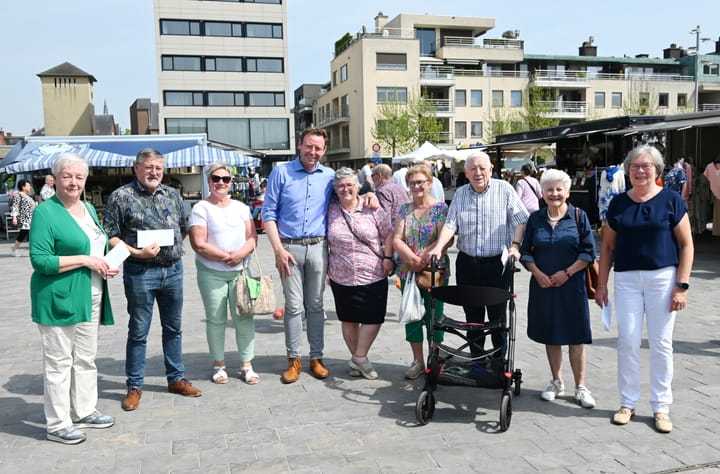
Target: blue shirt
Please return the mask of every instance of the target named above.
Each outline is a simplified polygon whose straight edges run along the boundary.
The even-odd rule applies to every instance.
[[[276,221],[281,238],[299,239],[313,237],[325,237],[327,230],[327,211],[333,191],[334,170],[319,163],[311,173],[305,170],[299,157],[293,161],[277,166],[271,173],[268,180],[262,214],[263,222]]]
[[[616,196],[610,203],[607,214],[607,223],[617,234],[614,265],[615,272],[639,270],[651,270],[678,265],[679,261],[677,242],[673,230],[688,211],[680,195],[673,191],[662,189],[658,194],[646,202],[640,203],[634,201],[625,193]]]

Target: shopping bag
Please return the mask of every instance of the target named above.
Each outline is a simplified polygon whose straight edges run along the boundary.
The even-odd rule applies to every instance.
[[[236,305],[238,313],[242,315],[253,315],[270,314],[275,311],[275,303],[274,290],[272,276],[268,275],[262,275],[262,270],[260,266],[259,259],[255,255],[255,259],[259,272],[259,277],[254,277],[249,274],[249,267],[246,263],[243,273],[238,278],[236,288]]]
[[[405,281],[405,285],[402,296],[399,314],[399,320],[401,324],[408,324],[408,323],[421,320],[425,311],[424,301],[419,288],[415,282],[415,273],[411,271],[407,275]]]

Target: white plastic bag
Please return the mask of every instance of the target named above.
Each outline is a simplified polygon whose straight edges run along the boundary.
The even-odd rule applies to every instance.
[[[415,282],[415,272],[409,271],[406,277],[399,313],[399,322],[402,324],[408,324],[408,323],[421,320],[425,311],[424,301],[419,288]]]

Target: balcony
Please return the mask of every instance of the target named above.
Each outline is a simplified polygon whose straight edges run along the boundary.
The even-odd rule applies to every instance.
[[[455,112],[454,107],[454,101],[449,99],[424,99],[435,108],[434,113],[439,117],[453,117]]]
[[[565,71],[543,70],[535,70],[533,74],[533,80],[535,84],[540,87],[569,88],[590,87],[590,80],[586,71]]]
[[[349,137],[345,137],[341,138],[331,138],[328,143],[326,155],[333,155],[346,153],[350,153]]]
[[[586,101],[540,101],[537,105],[548,107],[547,116],[552,118],[563,119],[585,119],[589,117],[588,106]]]
[[[319,124],[317,124],[321,127],[330,127],[336,125],[345,123],[349,123],[350,120],[348,107],[343,107],[341,111],[333,113],[320,117]]]
[[[437,144],[454,145],[453,140],[453,133],[448,131],[438,132]]]
[[[649,81],[670,81],[693,82],[695,77],[676,74],[645,74],[629,73],[625,74],[621,73],[587,73],[590,80],[620,80],[624,81],[628,80]]]
[[[720,104],[706,103],[701,105],[700,110],[703,111],[707,111],[720,110]]]
[[[522,62],[524,55],[523,46],[523,40],[511,39],[485,39],[480,43],[476,42],[476,38],[468,37],[446,36],[442,38],[442,45],[436,52],[435,56],[441,59],[445,59],[452,62],[453,60],[466,62],[470,61],[498,63],[506,62],[511,63]]]
[[[454,70],[452,67],[424,65],[425,66],[421,66],[420,75],[420,86],[441,86],[452,87],[456,84]]]

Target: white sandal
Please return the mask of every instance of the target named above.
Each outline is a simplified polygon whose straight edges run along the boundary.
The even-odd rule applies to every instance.
[[[224,384],[228,383],[228,376],[225,370],[227,366],[223,365],[224,366],[213,366],[213,370],[214,372],[211,378],[212,382],[219,384]]]
[[[253,370],[252,366],[248,367],[243,367],[239,373],[239,378],[249,385],[253,385],[259,383],[260,379],[259,375]]]

